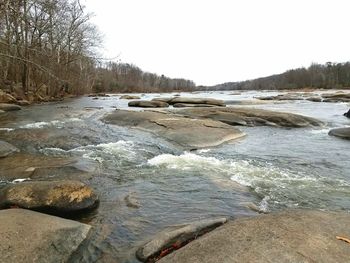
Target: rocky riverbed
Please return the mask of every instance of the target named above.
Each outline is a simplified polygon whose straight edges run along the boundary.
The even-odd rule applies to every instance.
[[[321,262],[343,261],[348,257],[346,240],[350,235],[346,229],[349,219],[350,203],[348,199],[350,192],[348,133],[349,120],[343,113],[349,111],[346,92],[316,91],[307,95],[267,92],[176,94],[126,94],[117,96],[100,94],[60,102],[29,106],[17,106],[13,104],[0,104],[0,199],[1,249],[3,262],[24,262],[28,256],[38,261],[53,262],[61,261],[82,262],[154,262],[200,262],[203,258],[207,262],[237,262],[241,259],[253,262],[273,261],[277,258],[284,262],[292,261]],[[316,97],[333,100],[321,102],[309,99]],[[313,253],[320,246],[325,253]],[[254,98],[270,97],[274,99],[260,100]],[[16,244],[27,249],[19,251]],[[206,248],[199,252],[197,246]]]

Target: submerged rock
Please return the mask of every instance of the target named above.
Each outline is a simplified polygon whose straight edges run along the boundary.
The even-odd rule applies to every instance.
[[[202,220],[182,226],[177,227],[177,228],[162,232],[155,236],[152,240],[148,242],[137,250],[136,254],[137,258],[143,262],[153,261],[159,257],[165,256],[163,255],[181,247],[189,242],[227,222],[227,218],[217,218],[215,219],[210,219]]]
[[[321,126],[324,124],[320,121],[313,118],[291,113],[270,111],[268,110],[259,109],[228,107],[223,108],[220,107],[216,108],[203,108],[183,109],[174,111],[176,113],[191,117],[207,118],[233,125],[256,126],[260,126],[264,125],[266,126],[289,127],[298,127]]]
[[[284,212],[234,220],[195,240],[184,247],[158,261],[164,263],[188,263],[217,262],[223,263],[242,262],[262,263],[269,262],[347,262],[350,257],[350,253],[349,244],[343,241],[337,239],[337,236],[350,237],[350,215],[346,212],[329,212],[302,210],[290,210]]]
[[[19,152],[19,149],[12,145],[4,141],[0,140],[0,158],[3,158],[8,156],[16,152]]]
[[[142,99],[138,96],[134,95],[124,95],[119,98],[120,99],[130,100],[135,99]]]
[[[330,135],[338,137],[345,139],[350,139],[350,127],[346,127],[344,128],[339,128],[330,130],[329,135]]]
[[[208,119],[199,119],[187,118],[173,114],[150,111],[139,112],[133,111],[118,110],[108,115],[104,118],[105,122],[117,125],[137,128],[154,133],[172,142],[174,142],[186,148],[193,149],[215,146],[219,145],[225,142],[243,137],[245,134],[229,125],[216,121]]]
[[[13,104],[0,103],[0,110],[7,111],[14,111],[21,110],[21,107],[17,105]]]
[[[52,214],[63,215],[67,213],[71,214],[94,208],[98,205],[98,198],[91,188],[83,183],[76,181],[63,180],[61,181],[30,181],[6,186],[0,190],[0,208],[8,208],[14,206],[33,210],[42,211]]]
[[[64,262],[68,262],[70,258],[87,237],[90,231],[91,227],[88,225],[73,221],[22,209],[10,209],[0,211],[0,246],[1,262],[5,263],[22,262],[45,262],[49,263]]]
[[[165,108],[169,107],[169,104],[165,102],[159,101],[150,101],[141,100],[137,101],[130,101],[128,104],[129,107],[134,107],[151,108]]]

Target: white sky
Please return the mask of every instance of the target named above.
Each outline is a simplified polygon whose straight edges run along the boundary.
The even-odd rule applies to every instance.
[[[350,0],[180,0],[81,0],[95,16],[93,20],[104,36],[104,56],[114,57],[120,54],[122,62],[132,63],[144,70],[172,77],[181,77],[193,80],[199,85],[211,85],[225,82],[245,80],[283,72],[288,69],[309,65],[313,62],[324,63],[328,61],[344,62],[349,60],[350,40]]]

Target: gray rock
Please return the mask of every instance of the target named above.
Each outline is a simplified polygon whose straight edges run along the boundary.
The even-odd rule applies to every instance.
[[[345,117],[350,118],[350,108],[349,111],[343,114]]]
[[[178,108],[193,107],[216,107],[216,105],[204,104],[198,104],[182,103],[177,103],[173,104],[173,107]]]
[[[0,211],[0,254],[2,263],[25,262],[44,262],[48,263],[67,262],[87,237],[91,227],[88,225],[73,221],[43,214],[27,210],[19,209],[10,209]]]
[[[16,152],[19,152],[19,149],[12,145],[4,141],[0,140],[0,158],[3,158],[8,156]]]
[[[181,97],[178,97],[174,98],[168,103],[171,104],[183,103],[188,104],[204,104],[220,106],[225,106],[225,105],[224,101],[211,98],[199,98]]]
[[[350,139],[350,127],[345,127],[347,128],[339,128],[330,130],[329,135],[339,137],[345,139]]]
[[[322,100],[322,98],[320,97],[308,97],[310,98],[306,98],[306,100],[314,102],[321,102]]]
[[[21,107],[17,105],[12,104],[0,103],[0,110],[7,111],[14,111],[21,110]]]
[[[343,241],[337,239],[337,236],[350,237],[350,215],[346,212],[329,212],[302,210],[290,210],[284,212],[234,220],[195,240],[184,247],[170,254],[159,261],[161,263],[203,263],[201,262],[214,263],[218,262],[222,263],[249,262],[253,263],[278,262],[282,263],[287,262],[322,262],[326,263],[339,262],[349,262],[350,254],[349,244]]]
[[[124,99],[129,100],[136,99],[140,99],[140,97],[135,95],[124,95],[119,98],[120,99]]]
[[[172,142],[174,142],[187,149],[196,149],[206,147],[216,146],[228,141],[237,139],[245,136],[245,134],[231,126],[220,122],[208,119],[200,119],[187,118],[173,114],[150,111],[139,112],[137,111],[132,111],[118,110],[106,116],[103,120],[108,123],[123,126],[133,127],[154,133]]]
[[[7,208],[14,206],[33,210],[42,211],[52,214],[60,215],[76,213],[97,207],[98,202],[98,198],[91,188],[84,184],[78,181],[63,180],[61,181],[30,181],[9,185],[0,190],[0,208]]]
[[[19,100],[19,102],[18,100],[16,104],[22,106],[26,106],[30,105],[30,102],[26,100]]]
[[[130,101],[128,104],[129,107],[134,107],[151,108],[165,108],[169,107],[169,104],[165,102],[159,101],[150,101],[141,100],[137,101]]]
[[[163,250],[171,250],[176,249],[206,233],[222,225],[227,222],[227,218],[217,218],[215,219],[210,219],[202,220],[182,226],[177,227],[177,228],[162,232],[155,236],[152,240],[148,242],[137,250],[136,255],[138,259],[144,262],[151,260],[152,262],[160,255]]]
[[[225,107],[219,107],[217,108],[190,108],[186,109],[174,110],[175,113],[191,117],[203,118],[207,118],[223,122],[232,125],[259,126],[265,125],[265,126],[288,127],[302,127],[317,126],[321,126],[324,124],[322,122],[313,118],[295,114],[283,112],[278,112],[266,110],[258,109],[247,108]]]

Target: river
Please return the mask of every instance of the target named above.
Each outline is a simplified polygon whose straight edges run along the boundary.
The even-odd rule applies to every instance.
[[[114,110],[127,108],[127,100],[119,100],[117,96],[112,96],[95,100],[89,97],[70,99],[63,102],[29,106],[20,111],[7,113],[0,116],[0,138],[17,146],[22,152],[37,156],[54,157],[71,157],[77,159],[79,168],[93,174],[88,182],[100,196],[100,206],[96,211],[78,220],[91,224],[94,228],[90,242],[86,244],[80,256],[82,262],[138,262],[134,255],[136,248],[165,227],[210,217],[225,216],[234,218],[259,214],[250,208],[256,207],[262,212],[278,211],[288,208],[311,208],[325,210],[341,210],[350,211],[350,141],[328,136],[330,128],[350,126],[350,120],[341,115],[349,109],[349,103],[322,103],[306,101],[288,101],[249,106],[243,106],[297,113],[316,118],[326,123],[325,127],[292,129],[269,127],[237,127],[248,135],[243,139],[216,147],[188,152],[154,135],[138,130],[106,124],[100,121],[101,117]],[[181,96],[206,97],[228,100],[249,100],[256,96],[273,95],[278,93],[250,91],[235,95],[225,92],[182,93]],[[148,100],[158,96],[168,97],[174,94],[137,94]],[[135,199],[137,205],[128,205],[127,198]],[[0,178],[2,186],[10,182]]]

